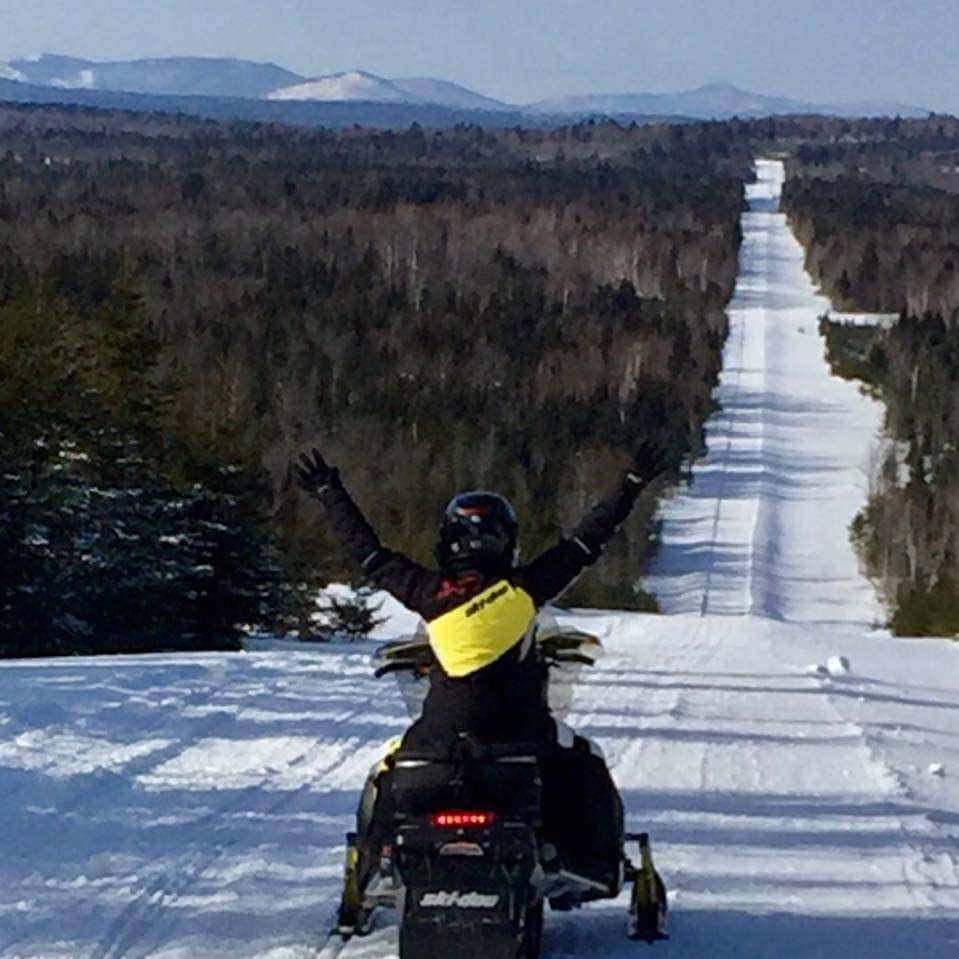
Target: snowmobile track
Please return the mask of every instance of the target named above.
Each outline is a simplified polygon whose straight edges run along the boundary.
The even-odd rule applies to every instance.
[[[215,846],[213,850],[198,851],[188,855],[144,887],[120,914],[91,954],[91,959],[121,959],[132,955],[147,956],[151,953],[158,928],[164,924],[164,917],[169,914],[172,904],[198,881],[202,876],[230,847],[230,842]],[[214,825],[230,813],[245,809],[244,798],[255,798],[270,781],[275,773],[265,777],[258,785],[247,787],[242,796],[201,817],[194,825]],[[261,812],[270,815],[286,809],[301,795],[308,791],[308,786],[287,792],[280,800],[265,807]],[[320,743],[283,763],[288,770],[304,763],[312,756],[322,756],[329,747]],[[319,778],[341,765],[344,758],[342,753],[317,771]],[[363,710],[358,708],[343,716],[343,722],[360,715]]]

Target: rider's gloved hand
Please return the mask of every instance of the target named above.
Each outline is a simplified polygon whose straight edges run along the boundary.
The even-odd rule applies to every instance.
[[[668,470],[672,464],[673,446],[658,436],[644,441],[635,451],[632,462],[627,472],[626,481],[638,491],[660,476]]]
[[[318,496],[327,489],[339,486],[339,479],[338,470],[327,463],[322,454],[314,447],[311,454],[301,453],[300,458],[300,463],[294,465],[295,481],[298,486],[307,493],[313,496]]]

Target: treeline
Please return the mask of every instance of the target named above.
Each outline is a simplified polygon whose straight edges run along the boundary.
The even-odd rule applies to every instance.
[[[796,142],[788,164],[782,205],[806,250],[806,266],[838,308],[920,316],[933,312],[949,318],[959,306],[959,120],[934,116],[925,121],[893,119],[851,125],[845,134],[831,140]]]
[[[894,313],[904,310],[913,315],[936,313],[948,317],[959,310],[959,191],[953,194],[931,186],[882,183],[858,173],[830,179],[800,177],[787,181],[783,200],[797,235],[807,251],[807,267],[839,309]]]
[[[838,372],[867,382],[885,402],[891,444],[876,476],[876,489],[852,530],[869,569],[893,607],[892,627],[902,635],[959,634],[959,259],[959,121],[934,116],[926,121],[888,120],[834,142],[799,145],[791,161],[784,202],[807,253],[807,266],[839,308],[899,314],[899,321],[868,329],[824,323],[830,359]]]
[[[254,521],[264,490],[255,477],[227,464],[220,451],[188,444],[167,430],[166,395],[152,378],[158,351],[144,321],[138,296],[118,285],[96,305],[81,306],[45,282],[25,283],[16,261],[6,259],[0,269],[0,656],[239,648],[241,624],[273,621],[284,605],[276,551],[265,528]]]
[[[321,445],[388,542],[428,562],[442,503],[459,488],[494,487],[514,499],[523,519],[524,554],[545,546],[604,490],[639,439],[657,431],[672,438],[676,458],[698,448],[726,332],[725,306],[735,281],[747,146],[731,146],[721,125],[642,127],[590,124],[549,132],[478,130],[328,133],[89,111],[4,107],[0,109],[0,307],[14,365],[0,393],[5,478],[0,509],[25,521],[4,527],[2,601],[8,638],[0,653],[152,648],[234,642],[242,625],[306,624],[307,600],[318,583],[355,575],[315,507],[290,488],[289,461],[302,446]],[[632,584],[647,549],[650,502],[608,562],[579,583],[578,602],[636,603]]]
[[[905,315],[890,327],[866,327],[823,321],[830,361],[839,374],[869,383],[887,405],[886,427],[893,441],[879,466],[876,488],[854,524],[853,534],[871,574],[894,609],[891,627],[901,635],[959,635],[959,327],[934,314],[919,318]]]

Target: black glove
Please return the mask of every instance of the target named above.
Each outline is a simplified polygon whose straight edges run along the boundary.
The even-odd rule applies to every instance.
[[[671,459],[672,445],[660,437],[656,437],[645,441],[635,450],[632,463],[627,473],[627,481],[639,488],[644,487],[668,470],[671,465]]]
[[[296,484],[309,495],[317,496],[327,489],[339,484],[338,470],[328,465],[322,455],[317,449],[313,447],[312,456],[301,452],[299,464],[294,464]]]

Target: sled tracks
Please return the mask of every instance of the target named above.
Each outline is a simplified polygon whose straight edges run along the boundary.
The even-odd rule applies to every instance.
[[[169,912],[179,898],[200,880],[205,872],[237,843],[233,840],[218,845],[213,849],[194,850],[181,857],[175,865],[145,884],[111,924],[89,955],[89,959],[144,959],[153,954],[162,943],[161,932],[177,922],[169,918]],[[190,822],[192,828],[208,825],[212,828],[220,821],[231,814],[248,808],[247,800],[255,799],[270,782],[270,777],[265,777],[262,781],[242,791],[242,795]],[[311,790],[308,785],[291,790],[275,801],[257,809],[260,814],[271,815],[281,812]],[[283,764],[280,772],[292,769],[329,752],[330,743],[320,742]],[[316,778],[320,779],[338,767],[354,746],[346,741],[337,752],[336,758],[317,770]],[[355,710],[349,716],[359,715],[360,710]]]

